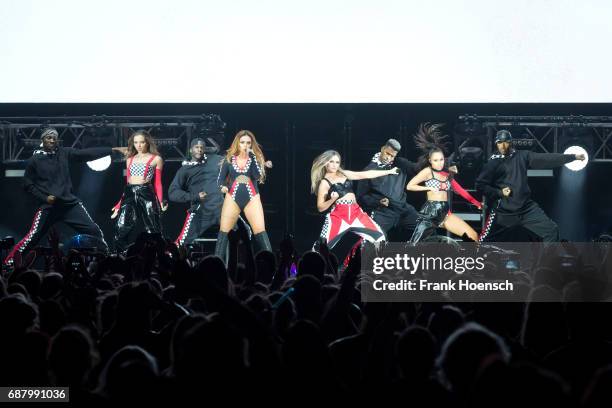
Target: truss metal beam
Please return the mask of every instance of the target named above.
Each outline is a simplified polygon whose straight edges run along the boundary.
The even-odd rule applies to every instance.
[[[90,145],[125,146],[131,133],[139,129],[146,129],[157,139],[163,140],[160,147],[163,151],[164,161],[181,161],[188,158],[190,140],[197,136],[206,138],[213,136],[222,139],[226,125],[217,114],[202,114],[200,115],[151,116],[108,116],[102,115],[78,116],[0,117],[0,135],[3,163],[26,160],[37,146],[39,131],[46,127],[53,127],[58,130],[60,143],[65,146],[81,148]]]
[[[486,132],[488,142],[487,151],[488,155],[494,150],[494,135],[500,129],[511,128],[516,139],[530,139],[534,141],[536,151],[547,153],[561,153],[563,140],[573,137],[569,132],[580,128],[586,132],[578,137],[591,147],[591,161],[598,162],[612,162],[612,116],[563,116],[559,115],[545,116],[482,116],[473,114],[459,115],[459,121],[465,123],[469,129],[474,129],[478,132]],[[515,134],[516,130],[521,134]]]

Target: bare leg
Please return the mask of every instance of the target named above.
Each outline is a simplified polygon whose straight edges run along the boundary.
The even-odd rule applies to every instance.
[[[265,224],[263,208],[260,198],[259,194],[255,195],[243,210],[247,219],[252,228],[253,232],[255,235],[265,231]]]
[[[450,232],[458,236],[463,236],[464,232],[472,241],[478,241],[478,235],[476,231],[472,228],[463,220],[454,214],[449,214],[444,222],[443,227]]]
[[[226,233],[233,229],[234,225],[235,225],[240,214],[240,209],[236,203],[229,194],[226,194],[221,213],[220,224],[220,231]]]

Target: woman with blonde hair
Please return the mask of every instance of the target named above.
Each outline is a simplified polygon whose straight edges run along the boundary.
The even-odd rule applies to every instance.
[[[328,247],[332,248],[340,239],[343,235],[350,231],[355,233],[365,240],[372,242],[377,242],[385,239],[383,231],[361,208],[357,203],[352,186],[352,180],[369,179],[389,175],[396,175],[400,172],[397,167],[387,170],[349,171],[340,167],[341,157],[337,151],[329,150],[316,157],[313,162],[311,170],[311,192],[317,196],[317,207],[320,212],[330,211],[326,214],[324,225],[320,236],[320,240],[326,240]]]
[[[146,231],[150,233],[162,233],[160,214],[167,209],[168,205],[163,201],[162,175],[163,161],[157,150],[154,140],[147,130],[138,130],[131,135],[124,153],[126,157],[126,184],[122,197],[112,209],[111,219],[117,218],[116,229],[114,240],[116,250],[121,253],[125,252],[129,235],[135,226],[139,217],[142,221]]]
[[[228,242],[228,233],[235,225],[241,212],[243,211],[253,231],[253,237],[260,250],[272,250],[268,236],[266,231],[263,208],[259,193],[258,184],[263,184],[266,177],[266,167],[272,167],[272,163],[265,160],[261,147],[258,143],[253,132],[246,130],[240,130],[235,136],[222,162],[218,179],[218,183],[225,196],[221,213],[220,228],[216,245],[215,254],[225,261]]]

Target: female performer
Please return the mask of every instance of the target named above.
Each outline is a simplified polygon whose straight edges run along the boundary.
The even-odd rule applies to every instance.
[[[329,248],[333,247],[346,232],[352,231],[364,239],[371,242],[377,242],[385,239],[383,231],[361,208],[357,203],[353,189],[351,180],[368,179],[389,175],[396,175],[400,173],[397,167],[386,170],[370,170],[357,172],[342,169],[340,165],[341,161],[340,154],[333,150],[328,150],[316,157],[313,162],[311,170],[311,192],[317,195],[317,207],[320,213],[332,208],[327,214],[320,238],[326,240]]]
[[[427,191],[427,201],[421,209],[415,230],[409,242],[415,243],[428,237],[434,232],[436,228],[441,227],[454,234],[460,236],[466,235],[473,241],[478,241],[478,234],[462,219],[450,212],[448,201],[448,191],[452,190],[481,210],[481,204],[456,182],[450,172],[444,170],[445,160],[443,149],[446,136],[441,134],[440,130],[441,124],[422,124],[415,136],[415,142],[417,146],[423,153],[419,160],[419,168],[423,168],[418,174],[410,180],[406,188],[410,191]]]
[[[152,136],[145,130],[138,130],[132,134],[128,141],[128,146],[126,150],[126,176],[127,182],[122,196],[118,203],[112,208],[112,219],[117,217],[116,232],[114,239],[117,252],[124,253],[127,247],[129,234],[135,226],[138,218],[142,220],[146,231],[150,233],[161,233],[162,229],[160,217],[160,209],[165,212],[168,206],[163,200],[162,179],[163,160],[159,155]]]
[[[220,228],[216,245],[215,254],[225,261],[228,242],[228,232],[234,227],[241,212],[243,212],[251,226],[253,233],[253,237],[260,250],[272,250],[265,227],[264,212],[257,185],[264,183],[266,176],[265,167],[272,167],[272,163],[265,160],[261,147],[257,142],[253,133],[248,130],[240,130],[235,136],[222,162],[218,179],[218,183],[225,196],[221,213]]]

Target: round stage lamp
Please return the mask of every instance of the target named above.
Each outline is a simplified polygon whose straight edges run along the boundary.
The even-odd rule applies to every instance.
[[[111,164],[111,156],[109,155],[92,161],[88,161],[87,164],[89,168],[95,171],[103,171],[107,169]]]
[[[589,158],[588,152],[581,146],[574,145],[569,147],[565,149],[564,154],[584,154],[586,159],[581,161],[579,160],[575,160],[569,163],[566,163],[565,166],[569,169],[573,171],[579,171],[583,169],[588,164]]]

